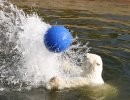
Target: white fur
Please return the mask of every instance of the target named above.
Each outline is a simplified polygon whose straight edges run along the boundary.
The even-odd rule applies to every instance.
[[[103,84],[104,82],[102,78],[102,74],[103,66],[102,60],[100,56],[95,54],[88,53],[87,52],[86,57],[84,61],[84,65],[83,63],[82,67],[84,71],[85,72],[83,72],[81,77],[63,78],[58,76],[54,76],[53,78],[49,79],[51,80],[47,83],[46,88],[49,89],[61,89],[75,87],[87,85],[94,85]],[[71,68],[67,68],[68,71]],[[64,68],[66,68],[65,66]]]

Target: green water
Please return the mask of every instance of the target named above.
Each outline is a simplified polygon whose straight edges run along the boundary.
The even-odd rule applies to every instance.
[[[89,47],[91,47],[91,52],[99,55],[102,57],[104,65],[103,68],[103,78],[106,84],[102,87],[92,87],[94,88],[85,87],[73,89],[69,89],[58,91],[48,91],[43,88],[41,88],[33,89],[29,91],[15,92],[16,91],[8,92],[0,92],[0,100],[130,100],[130,15],[120,14],[106,13],[96,13],[88,10],[66,9],[50,9],[46,8],[38,7],[34,9],[29,6],[22,6],[18,6],[23,9],[26,13],[32,13],[34,10],[40,16],[44,19],[44,21],[51,24],[52,25],[63,25],[67,27],[72,31],[74,36],[78,35],[80,42],[81,40],[84,44],[85,43],[89,41]],[[128,10],[127,6],[125,6],[126,11]],[[124,8],[124,6],[120,6],[120,8]]]

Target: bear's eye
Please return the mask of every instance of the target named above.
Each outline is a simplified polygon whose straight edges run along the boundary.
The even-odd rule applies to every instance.
[[[100,63],[95,63],[99,66],[100,66]]]

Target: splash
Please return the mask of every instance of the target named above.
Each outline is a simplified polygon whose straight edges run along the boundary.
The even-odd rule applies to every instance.
[[[1,86],[2,88],[6,86],[11,87],[17,87],[19,88],[29,86],[33,87],[37,87],[45,84],[50,78],[54,76],[69,77],[80,75],[82,71],[80,73],[79,68],[81,71],[80,65],[81,65],[83,61],[83,57],[86,52],[88,52],[89,48],[87,47],[87,43],[86,45],[82,45],[81,43],[77,41],[77,38],[74,39],[72,45],[69,50],[63,53],[59,54],[50,52],[46,49],[44,44],[43,42],[43,38],[46,32],[46,31],[52,26],[47,23],[44,22],[38,15],[34,13],[30,15],[26,14],[21,10],[20,10],[15,6],[13,4],[9,3],[6,1],[0,1],[0,53],[1,59],[0,66],[0,81],[2,84]],[[74,71],[71,73],[64,73],[62,67],[66,62],[75,69],[75,68],[79,71]]]

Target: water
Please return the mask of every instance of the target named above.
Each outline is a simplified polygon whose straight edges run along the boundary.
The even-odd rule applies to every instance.
[[[23,6],[21,3],[21,7],[25,12],[30,13],[36,12],[37,14],[26,15],[25,13],[11,6],[7,3],[7,8],[2,9],[0,19],[0,25],[1,32],[0,37],[1,43],[0,41],[1,69],[0,71],[1,75],[1,93],[0,100],[58,100],[80,100],[115,100],[130,100],[130,89],[129,85],[130,81],[130,73],[129,69],[130,61],[130,34],[130,15],[127,13],[129,9],[129,5],[119,5],[118,7],[119,11],[115,14],[113,9],[113,12],[107,12],[107,9],[104,8],[104,12],[98,12],[98,9],[94,12],[87,10],[83,10],[79,8],[74,8],[73,10],[69,9],[50,9],[39,7],[31,8],[26,6],[23,1]],[[86,87],[73,89],[69,89],[58,91],[49,91],[45,90],[42,86],[51,76],[56,75],[63,75],[63,73],[59,72],[59,66],[63,63],[62,54],[54,54],[47,51],[43,44],[42,36],[50,26],[49,24],[53,25],[57,24],[60,25],[64,25],[69,28],[72,32],[74,37],[77,35],[82,43],[85,44],[89,41],[89,47],[91,47],[91,52],[98,54],[102,57],[104,63],[103,78],[106,84],[102,87],[93,87],[95,88]],[[70,49],[67,53],[73,57],[70,59],[66,55],[67,59],[71,60],[72,64],[81,65],[82,61],[81,57],[85,51],[82,47],[82,53],[78,51],[73,54]],[[74,42],[73,48],[77,46],[78,44]],[[3,16],[3,13],[6,13],[6,16]],[[49,67],[44,67],[43,65],[47,65]],[[114,5],[109,6],[114,8]],[[30,90],[31,86],[34,88]],[[76,59],[77,56],[80,59]],[[81,73],[75,73],[79,75]],[[119,10],[123,9],[124,11]],[[31,2],[28,3],[31,4]]]

